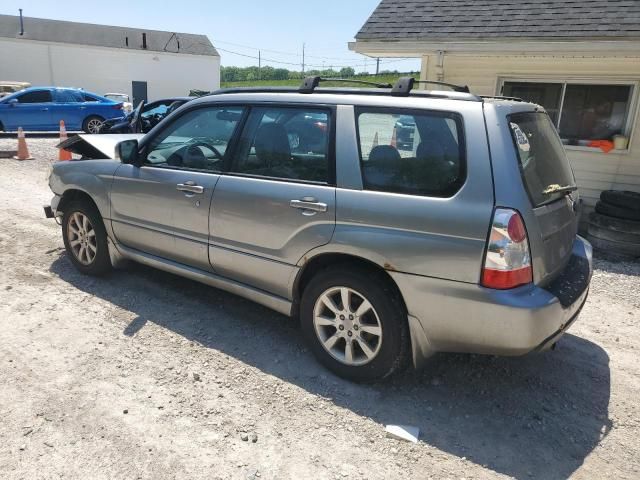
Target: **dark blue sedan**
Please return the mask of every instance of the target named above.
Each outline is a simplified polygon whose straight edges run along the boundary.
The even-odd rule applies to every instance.
[[[59,127],[59,121],[64,120],[67,131],[78,131],[82,130],[88,133],[99,133],[101,125],[105,120],[123,116],[122,103],[111,100],[101,96],[78,89],[49,87],[31,87],[7,96],[0,100],[0,130],[9,131],[15,131],[20,127],[27,131],[57,131]]]

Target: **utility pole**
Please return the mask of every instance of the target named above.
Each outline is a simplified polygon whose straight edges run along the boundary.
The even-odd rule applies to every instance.
[[[304,77],[305,69],[305,43],[303,43],[302,50],[302,73]]]
[[[259,62],[258,69],[258,80],[261,80],[261,52],[259,49],[258,54],[258,58]]]
[[[376,63],[376,75],[380,74],[379,73],[380,62],[380,58],[378,56]]]

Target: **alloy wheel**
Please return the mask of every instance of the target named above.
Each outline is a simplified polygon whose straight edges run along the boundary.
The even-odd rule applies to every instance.
[[[99,133],[103,123],[101,120],[97,119],[93,119],[89,120],[87,124],[87,130],[92,134],[97,134]]]
[[[364,295],[351,288],[339,286],[330,288],[318,297],[314,306],[313,321],[315,332],[323,347],[334,359],[348,366],[362,366],[372,361],[378,354],[382,344],[382,325],[376,311]]]
[[[86,215],[80,212],[74,212],[70,217],[67,227],[67,238],[73,254],[78,261],[84,265],[89,265],[95,260],[97,249],[96,233],[90,220]]]

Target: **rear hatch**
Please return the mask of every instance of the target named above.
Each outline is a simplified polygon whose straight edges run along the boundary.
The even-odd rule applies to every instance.
[[[546,284],[553,280],[565,267],[570,258],[578,227],[578,194],[574,176],[561,141],[551,120],[545,112],[539,110],[515,113],[508,116],[510,129],[516,150],[522,180],[533,209],[534,225],[527,225],[532,257],[536,273],[536,283]]]

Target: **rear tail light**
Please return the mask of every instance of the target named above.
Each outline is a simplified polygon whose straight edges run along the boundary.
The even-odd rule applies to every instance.
[[[496,208],[487,246],[486,258],[482,273],[481,283],[484,287],[503,290],[513,288],[533,281],[529,243],[524,223],[519,213],[514,210],[502,208]]]

